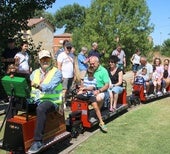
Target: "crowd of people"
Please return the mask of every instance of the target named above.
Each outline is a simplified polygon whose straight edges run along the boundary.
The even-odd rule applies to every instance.
[[[77,59],[78,68],[80,79],[80,86],[78,96],[80,98],[87,97],[94,109],[99,122],[99,126],[103,131],[107,132],[107,128],[102,118],[100,109],[104,106],[106,101],[110,99],[109,109],[110,113],[116,111],[117,107],[118,96],[123,90],[123,74],[125,73],[126,61],[126,56],[125,52],[119,44],[109,57],[108,64],[110,68],[104,68],[100,62],[101,57],[105,54],[104,50],[100,52],[98,50],[98,45],[96,42],[92,43],[92,48],[88,53],[88,47],[83,46],[76,59],[74,52],[76,50],[68,40],[64,40],[62,48],[56,52],[53,59],[51,54],[48,50],[43,50],[38,53],[40,67],[34,71],[30,68],[29,61],[28,46],[28,42],[24,41],[20,44],[20,49],[16,49],[14,40],[9,40],[8,45],[8,49],[5,50],[1,58],[1,62],[5,64],[5,70],[9,66],[14,65],[19,73],[29,74],[31,82],[31,97],[36,102],[37,106],[36,110],[37,114],[37,121],[35,131],[34,140],[35,140],[29,150],[30,153],[34,153],[40,150],[43,146],[42,139],[44,128],[44,124],[46,120],[46,113],[54,111],[59,107],[63,110],[67,104],[67,95],[75,80],[76,73],[75,64]],[[145,93],[149,95],[151,86],[153,85],[155,93],[159,95],[163,92],[165,93],[167,88],[170,84],[170,63],[169,59],[165,59],[163,65],[160,58],[155,58],[152,65],[147,61],[146,57],[142,56],[140,51],[138,48],[129,60],[132,62],[132,70],[134,73],[131,83],[133,84],[136,76],[142,76],[145,81]]]

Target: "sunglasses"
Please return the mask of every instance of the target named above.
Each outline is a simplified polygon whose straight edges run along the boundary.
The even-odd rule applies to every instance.
[[[69,50],[71,50],[73,48],[71,47],[65,47]]]

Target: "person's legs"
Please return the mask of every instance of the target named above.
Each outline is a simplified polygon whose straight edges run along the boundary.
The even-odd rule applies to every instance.
[[[115,88],[114,86],[112,90],[113,92],[113,109],[116,109],[117,107],[117,105],[119,94],[123,92],[123,87],[119,86],[115,86]]]
[[[110,102],[110,111],[112,111],[113,106],[113,102],[114,98],[113,100],[113,94],[111,90],[109,90]]]
[[[92,105],[96,113],[98,120],[99,118],[99,123],[103,124],[104,123],[102,119],[101,113],[99,108],[97,102],[93,102]]]
[[[43,139],[44,128],[45,126],[47,113],[54,111],[55,111],[56,107],[53,103],[49,102],[43,102],[37,106],[36,111],[37,119],[35,128],[34,137],[34,141],[29,150],[27,151],[30,153],[36,153],[40,151],[43,147],[42,139]]]
[[[36,109],[37,120],[35,129],[34,140],[37,141],[42,141],[43,133],[45,125],[46,119],[47,112],[48,113],[54,111],[55,111],[55,105],[51,102],[43,102],[39,104]]]

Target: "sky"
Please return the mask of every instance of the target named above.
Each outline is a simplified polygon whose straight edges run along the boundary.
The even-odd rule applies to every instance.
[[[146,0],[148,7],[151,13],[150,19],[150,23],[154,24],[154,30],[152,34],[151,32],[151,35],[153,39],[154,45],[161,45],[166,39],[170,38],[170,0]],[[77,3],[81,6],[89,7],[91,3],[91,0],[56,0],[56,2],[51,6],[53,7],[45,11],[47,11],[51,13],[55,13],[58,10],[66,5]],[[56,30],[55,34],[62,34],[64,31],[64,29],[60,29]]]

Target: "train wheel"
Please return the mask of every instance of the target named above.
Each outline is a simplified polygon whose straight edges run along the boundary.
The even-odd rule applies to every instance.
[[[84,129],[82,123],[81,123],[78,128],[78,132],[79,134],[83,134],[84,133]]]
[[[72,138],[76,138],[79,134],[77,128],[73,127],[72,126],[71,132],[71,136]]]
[[[138,97],[136,100],[136,101],[139,106],[141,102],[141,101]]]

